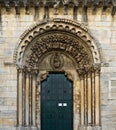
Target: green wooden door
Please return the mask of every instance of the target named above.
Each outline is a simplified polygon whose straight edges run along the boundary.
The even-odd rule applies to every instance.
[[[41,89],[41,130],[73,130],[73,89],[72,85],[73,86],[71,81],[69,81],[65,75],[61,73],[52,73],[50,74],[49,74],[47,79],[46,80],[42,82]]]

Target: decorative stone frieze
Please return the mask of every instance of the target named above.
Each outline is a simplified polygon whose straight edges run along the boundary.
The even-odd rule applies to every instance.
[[[87,8],[92,5],[93,7],[93,12],[95,12],[100,6],[101,4],[104,12],[109,6],[110,8],[110,3],[112,6],[112,10],[111,14],[114,15],[115,15],[116,9],[116,1],[114,0],[96,0],[92,1],[88,0],[51,0],[53,1],[47,0],[30,0],[32,1],[28,0],[7,0],[3,1],[5,0],[0,0],[1,3],[4,4],[5,7],[8,12],[10,11],[10,5],[13,4],[14,4],[16,12],[16,14],[20,15],[20,6],[22,6],[22,4],[25,8],[26,15],[27,14],[31,13],[30,12],[30,7],[32,4],[35,8],[35,10],[40,6],[44,6],[45,9],[44,18],[48,18],[49,12],[49,7],[54,7],[55,13],[56,14],[58,14],[58,10],[61,4],[62,5],[64,6],[64,15],[67,15],[68,13],[68,7],[71,5],[75,6],[74,7],[74,13],[73,11],[74,17],[77,15],[75,15],[77,11],[77,7],[81,7],[80,6],[83,8],[83,12],[85,16],[86,19],[87,13]]]

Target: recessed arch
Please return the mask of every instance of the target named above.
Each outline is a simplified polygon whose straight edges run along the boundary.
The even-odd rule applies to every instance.
[[[18,85],[17,83],[18,91],[18,118],[17,123],[19,128],[24,127],[34,127],[34,129],[40,129],[40,106],[39,101],[40,103],[41,85],[41,81],[46,78],[49,72],[64,72],[73,82],[74,90],[73,95],[74,101],[74,110],[75,114],[73,115],[78,116],[78,122],[76,119],[77,117],[74,117],[74,124],[78,123],[74,130],[84,130],[86,126],[89,130],[89,127],[101,129],[100,114],[100,61],[101,63],[100,54],[96,42],[90,34],[87,28],[82,24],[67,19],[63,19],[57,18],[58,19],[53,19],[46,22],[38,23],[34,24],[27,30],[23,33],[17,46],[15,50],[14,57],[14,62],[18,67],[17,71],[18,79]]]
[[[14,57],[14,61],[17,65],[21,67],[25,66],[24,61],[24,55],[27,50],[27,48],[29,45],[31,50],[34,45],[34,44],[38,45],[36,44],[38,43],[34,43],[34,40],[40,40],[37,42],[44,42],[41,44],[45,44],[45,40],[47,40],[49,42],[54,42],[59,41],[58,40],[61,42],[61,38],[66,41],[71,45],[71,40],[72,40],[73,44],[76,44],[72,46],[75,46],[76,45],[79,47],[85,47],[82,49],[88,53],[92,53],[90,54],[88,54],[84,53],[89,57],[89,61],[91,59],[93,63],[100,63],[100,54],[95,41],[91,35],[89,33],[88,29],[83,26],[85,25],[66,19],[62,19],[58,18],[60,19],[54,19],[47,22],[37,23],[33,25],[28,29],[24,32],[20,38],[20,40],[15,50]],[[73,38],[70,40],[66,38],[69,38]],[[32,56],[32,53],[29,55]],[[55,38],[53,39],[52,40],[52,37]],[[55,41],[54,39],[56,39],[58,39]],[[45,51],[45,48],[41,48],[44,49]],[[63,34],[62,36],[60,35]],[[79,42],[79,45],[77,45],[78,44]],[[78,52],[78,47],[77,50]],[[43,47],[42,45],[41,47]],[[57,49],[59,49],[58,47]]]

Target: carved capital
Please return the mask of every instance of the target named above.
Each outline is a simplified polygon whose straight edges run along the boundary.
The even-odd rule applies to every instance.
[[[97,65],[97,63],[93,65],[93,66],[95,73],[95,74],[99,74],[100,72],[101,66],[102,65],[98,63]]]
[[[87,77],[90,78],[91,78],[91,71],[90,69],[87,73]]]
[[[22,73],[23,71],[23,69],[21,68],[17,68],[18,73]]]
[[[84,79],[86,73],[85,68],[81,68],[77,70],[79,75],[81,79]]]
[[[100,63],[96,63],[94,64],[93,65],[94,69],[96,70],[101,68],[101,64]]]

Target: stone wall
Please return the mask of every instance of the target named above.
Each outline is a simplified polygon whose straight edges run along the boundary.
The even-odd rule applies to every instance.
[[[16,15],[15,12],[15,8],[12,7],[10,11],[11,12],[6,12],[5,8],[1,9],[0,33],[0,49],[1,47],[0,54],[0,130],[15,130],[16,128],[17,112],[17,74],[16,67],[13,63],[13,54],[18,42],[21,35],[28,27],[36,22],[40,22],[43,18],[44,14],[44,9],[42,6],[40,9],[38,16],[34,14],[34,10],[32,6],[29,15],[25,14],[25,10],[26,9],[22,8],[21,9],[20,15]],[[101,113],[102,129],[105,130],[116,130],[116,14],[115,16],[111,16],[110,10],[112,9],[108,8],[106,12],[103,12],[101,7],[100,9],[100,6],[95,15],[92,13],[92,9],[88,7],[88,18],[87,22],[84,22],[85,26],[89,29],[91,33],[96,40],[101,54],[102,63],[101,74]],[[72,11],[72,7],[70,7],[68,11],[68,15],[64,15],[63,11],[63,7],[60,7],[59,12],[58,10],[58,15],[54,15],[54,9],[52,8],[49,9],[50,14],[49,15],[50,18],[62,18],[73,19]],[[78,13],[77,19],[81,24],[83,21],[82,10],[83,9],[79,8]]]

